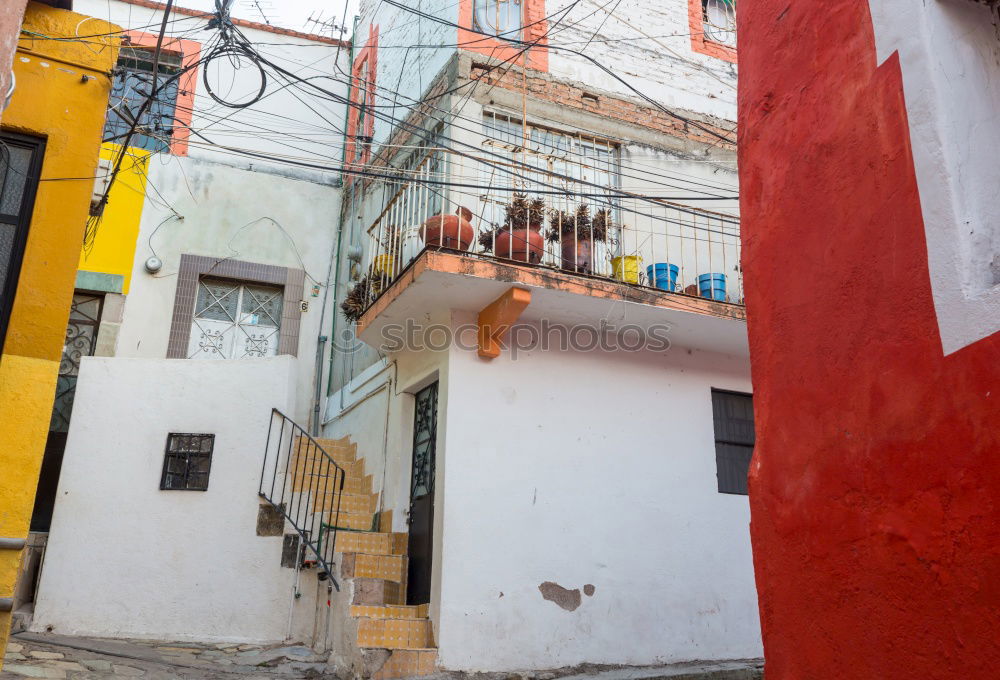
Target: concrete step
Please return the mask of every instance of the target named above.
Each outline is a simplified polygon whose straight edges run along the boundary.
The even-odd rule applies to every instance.
[[[372,555],[406,555],[408,542],[408,533],[385,533],[366,531],[344,531],[336,533],[335,552],[344,553],[360,553]]]
[[[429,619],[401,619],[361,618],[358,622],[357,642],[359,647],[366,648],[398,649],[413,650],[425,650],[434,646],[432,625]]]
[[[390,656],[381,669],[372,676],[373,680],[393,680],[397,678],[405,678],[431,675],[437,672],[437,649],[409,650],[396,649],[392,651]]]
[[[341,561],[341,574],[343,578],[377,578],[405,584],[407,575],[408,561],[405,555],[372,555],[357,553],[343,554]],[[377,617],[373,613],[364,616]],[[383,618],[394,618],[387,615]]]
[[[390,605],[384,606],[352,605],[350,609],[351,617],[360,618],[395,619],[423,619],[428,617],[429,609],[429,604],[423,604],[421,605]]]
[[[353,578],[354,593],[352,605],[382,606],[389,605],[405,605],[405,589],[403,585],[397,582],[383,579],[365,578]]]

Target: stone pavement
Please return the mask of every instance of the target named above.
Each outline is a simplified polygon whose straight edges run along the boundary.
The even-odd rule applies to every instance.
[[[301,646],[264,646],[228,643],[212,644],[177,643],[139,640],[111,640],[62,636],[50,634],[20,633],[10,637],[0,676],[1,680],[23,680],[27,678],[46,678],[72,680],[86,680],[112,678],[141,678],[145,680],[164,680],[178,678],[193,680],[278,680],[282,678],[335,678],[334,669],[326,665],[326,656],[317,655],[309,648]]]
[[[23,680],[27,678],[50,678],[60,680],[140,679],[145,680],[281,680],[292,678],[307,680],[337,679],[337,669],[308,647],[291,645],[204,644],[138,640],[114,640],[35,633],[19,633],[12,636],[5,655],[0,680]],[[727,662],[682,663],[656,667],[582,666],[529,673],[439,673],[419,680],[763,680],[763,660],[751,659]]]

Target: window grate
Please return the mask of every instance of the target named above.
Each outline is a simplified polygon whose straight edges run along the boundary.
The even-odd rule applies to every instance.
[[[153,49],[137,47],[126,47],[121,50],[114,75],[103,135],[103,142],[124,143],[135,114],[152,90]],[[138,121],[137,132],[131,137],[130,146],[158,152],[169,150],[179,89],[177,80],[165,80],[181,71],[181,56],[161,51],[157,69],[159,76],[158,86],[159,93]]]
[[[736,0],[702,0],[703,22],[704,39],[713,42],[732,48],[736,48]]]
[[[747,478],[755,442],[752,395],[712,389],[712,397],[718,488],[719,493],[748,495]]]
[[[215,438],[213,434],[171,433],[168,435],[160,486],[160,490],[192,490],[207,491]]]

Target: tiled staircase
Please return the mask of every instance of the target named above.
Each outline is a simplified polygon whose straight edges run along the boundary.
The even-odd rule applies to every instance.
[[[317,439],[317,443],[345,470],[345,481],[342,495],[332,488],[313,496],[313,511],[327,514],[327,521],[332,521],[335,509],[340,502],[334,551],[341,554],[340,577],[350,582],[354,593],[349,613],[357,623],[357,645],[361,650],[388,649],[388,659],[372,677],[376,680],[385,680],[435,673],[437,656],[427,604],[406,606],[407,556],[408,534],[391,532],[391,512],[378,512],[378,494],[372,491],[372,476],[365,473],[364,459],[357,459],[357,445],[345,439]],[[308,478],[315,465],[310,454],[293,457],[297,491],[308,487]]]

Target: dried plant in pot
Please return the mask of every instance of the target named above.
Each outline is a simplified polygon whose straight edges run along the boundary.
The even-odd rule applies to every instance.
[[[380,276],[374,274],[364,276],[358,280],[348,293],[340,306],[343,315],[348,322],[354,323],[358,321],[368,307],[381,291],[382,285]]]
[[[420,234],[426,247],[440,247],[451,248],[463,251],[467,250],[475,240],[475,230],[472,224],[473,212],[466,207],[459,207],[454,215],[447,215],[443,213],[430,217],[421,225]]]
[[[546,235],[547,241],[559,244],[562,268],[568,271],[588,274],[593,273],[594,242],[606,242],[613,225],[609,209],[603,208],[595,211],[592,216],[588,204],[580,204],[574,212],[552,210],[549,217],[550,228]]]
[[[505,208],[505,217],[503,225],[483,232],[480,236],[479,242],[484,252],[494,252],[498,257],[531,264],[539,263],[544,253],[544,239],[540,232],[544,225],[545,211],[544,201],[539,198],[529,200],[525,194],[514,193]]]

